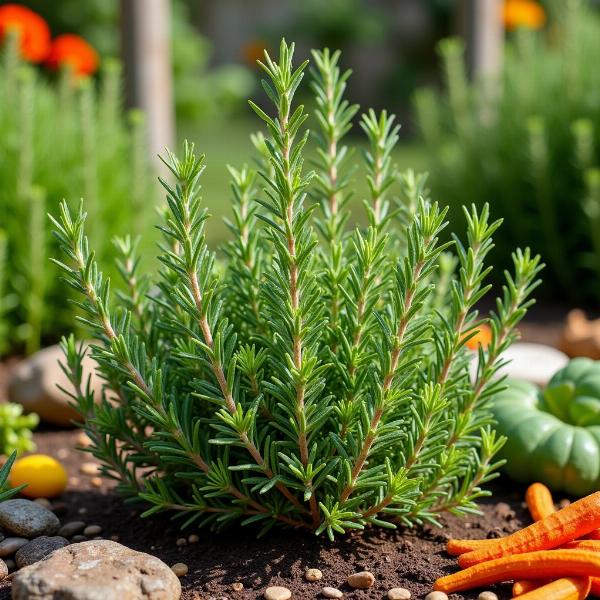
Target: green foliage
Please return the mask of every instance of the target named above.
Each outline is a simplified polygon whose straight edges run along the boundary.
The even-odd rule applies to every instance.
[[[15,488],[10,488],[8,481],[9,475],[17,455],[17,451],[15,449],[0,469],[0,502],[7,500],[19,493],[22,489],[26,487],[26,483]]]
[[[75,81],[65,72],[57,83],[49,83],[38,76],[35,70],[19,63],[12,44],[8,44],[0,68],[0,207],[3,215],[0,238],[0,352],[14,351],[24,346],[27,352],[37,350],[42,339],[56,340],[72,320],[72,309],[64,304],[64,291],[58,281],[56,269],[48,263],[52,240],[45,217],[46,210],[55,211],[62,198],[86,196],[88,210],[94,221],[93,239],[99,256],[112,260],[115,255],[111,240],[114,235],[126,231],[140,232],[145,226],[144,217],[151,212],[155,203],[156,189],[147,160],[143,116],[134,113],[128,125],[121,109],[121,70],[117,63],[107,61],[104,65],[100,88],[96,91],[92,81]]]
[[[110,286],[87,242],[83,209],[73,215],[63,203],[59,218],[52,219],[65,259],[61,263],[66,282],[83,297],[80,305],[92,337],[103,342],[92,350],[108,387],[99,405],[81,378],[81,351],[72,338],[63,340],[67,370],[76,389],[73,400],[87,419],[88,450],[100,460],[105,476],[115,479],[121,492],[151,505],[145,514],[172,511],[187,526],[194,524],[219,528],[235,522],[260,524],[263,533],[277,523],[333,535],[372,524],[387,526],[432,522],[444,511],[471,513],[499,464],[494,457],[504,441],[492,432],[489,399],[503,384],[493,377],[528,305],[541,265],[527,250],[513,253],[514,275],[509,274],[495,312],[482,319],[474,307],[489,290],[484,262],[499,222],[490,222],[488,208],[466,210],[467,240],[439,243],[447,212],[428,199],[424,178],[409,172],[401,176],[388,158],[397,137],[392,115],[367,113],[361,121],[371,145],[365,154],[371,196],[365,199],[369,228],[347,230],[350,172],[344,138],[356,109],[342,98],[347,74],[339,70],[337,53],[314,52],[313,88],[317,97],[318,148],[314,172],[305,169],[306,111],[293,102],[308,63],[292,66],[293,47],[282,42],[278,62],[265,55],[263,87],[273,106],[269,111],[250,103],[267,127],[267,136],[254,138],[261,151],[258,174],[250,168],[232,169],[233,218],[229,224],[234,236],[220,262],[205,244],[206,213],[199,194],[204,159],[187,143],[180,158],[169,152],[165,161],[173,181],[163,180],[168,205],[161,223],[160,273],[141,273],[131,240],[120,241],[122,274],[127,284],[114,303]],[[491,345],[473,358],[464,344],[487,321],[493,332]],[[474,382],[469,374],[472,360],[477,362]]]
[[[515,245],[527,245],[547,258],[549,267],[542,293],[555,300],[597,303],[600,298],[597,278],[600,273],[600,203],[598,167],[600,163],[600,103],[596,90],[600,89],[600,76],[594,60],[600,50],[600,15],[581,1],[554,4],[555,16],[552,28],[545,32],[518,31],[508,43],[503,59],[503,69],[498,81],[486,79],[469,84],[465,75],[463,43],[457,40],[442,41],[440,48],[447,84],[445,93],[438,95],[428,88],[417,93],[416,105],[422,133],[429,148],[432,192],[451,205],[450,221],[457,224],[462,203],[491,203],[495,211],[505,216],[506,224],[497,238],[498,249],[492,258],[497,265],[506,266],[507,251]]]
[[[23,408],[21,405],[9,402],[0,404],[0,453],[5,455],[15,452],[19,453],[35,450],[35,445],[32,439],[32,430],[39,424],[39,418],[34,412],[27,415],[23,415]]]

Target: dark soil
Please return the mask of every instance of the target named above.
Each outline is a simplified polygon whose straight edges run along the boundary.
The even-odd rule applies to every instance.
[[[61,521],[78,520],[103,526],[103,537],[118,536],[118,541],[134,549],[156,555],[170,565],[181,561],[189,566],[189,574],[182,579],[185,600],[259,599],[268,585],[283,585],[293,591],[293,598],[318,598],[323,585],[335,586],[345,592],[345,597],[355,599],[383,599],[391,587],[407,587],[415,599],[424,598],[435,579],[456,569],[456,561],[444,552],[445,543],[449,537],[482,538],[506,534],[530,522],[522,502],[524,490],[504,480],[494,487],[493,499],[484,499],[481,506],[484,515],[465,519],[449,516],[445,518],[443,529],[427,527],[419,531],[392,531],[373,528],[361,534],[353,534],[332,543],[323,538],[288,530],[276,530],[263,539],[256,539],[256,529],[234,529],[216,536],[205,530],[190,530],[182,534],[175,523],[171,523],[165,515],[145,520],[138,517],[141,508],[127,505],[111,491],[110,485],[103,481],[99,489],[97,479],[79,472],[82,462],[90,461],[88,457],[75,449],[78,432],[48,431],[35,434],[38,451],[58,457],[66,466],[70,475],[68,491],[54,503],[63,505],[63,510],[58,512]],[[376,577],[376,584],[367,591],[351,590],[345,582],[348,575],[359,570],[370,570]],[[310,583],[304,580],[304,570],[313,567],[320,568],[325,575],[320,582]],[[201,541],[178,548],[177,539],[197,532]],[[494,588],[500,598],[510,598],[510,585]],[[244,592],[233,592],[230,585],[238,581],[244,584]],[[9,599],[8,583],[0,591],[0,600]],[[455,595],[451,597],[476,599],[478,593]]]
[[[116,539],[129,547],[155,555],[170,565],[181,561],[189,566],[189,574],[182,579],[184,600],[229,600],[262,598],[265,588],[271,585],[282,585],[292,590],[294,599],[320,598],[323,585],[340,588],[348,599],[383,599],[391,587],[407,587],[416,599],[424,598],[435,579],[456,569],[456,560],[444,553],[445,542],[451,537],[486,538],[509,533],[530,522],[522,501],[525,490],[503,479],[493,487],[493,496],[481,502],[482,515],[465,518],[446,516],[443,529],[427,527],[417,531],[374,529],[340,538],[331,544],[326,538],[289,530],[275,530],[263,539],[256,539],[256,529],[237,528],[216,536],[205,530],[190,530],[183,533],[164,515],[148,519],[140,519],[141,507],[127,504],[112,492],[110,483],[81,473],[80,466],[91,458],[76,450],[78,432],[47,430],[34,434],[39,451],[59,458],[67,468],[70,476],[68,490],[55,504],[62,504],[62,510],[57,512],[63,523],[73,519],[103,526],[103,537]],[[536,312],[539,319],[530,321],[522,328],[524,340],[555,344],[560,330],[562,314]],[[345,583],[348,574],[366,569],[374,573],[377,583],[369,590],[353,590]],[[321,581],[309,584],[303,577],[305,570],[312,567],[321,569],[325,575]],[[201,540],[197,543],[177,547],[177,540],[196,532]],[[511,598],[510,585],[492,588],[501,599]],[[10,583],[0,584],[0,600],[9,600]],[[464,595],[452,595],[452,599],[476,599],[480,590]],[[4,394],[5,369],[0,368],[0,400]],[[230,586],[235,582],[243,582],[243,592],[234,592]]]

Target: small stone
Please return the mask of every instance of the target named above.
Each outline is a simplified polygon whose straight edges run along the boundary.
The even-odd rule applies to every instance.
[[[426,595],[425,600],[448,600],[448,597],[446,593],[439,591],[434,591]]]
[[[0,544],[0,557],[4,558],[13,554],[23,546],[29,542],[29,540],[25,538],[17,537],[10,537],[4,539]]]
[[[77,444],[82,447],[89,447],[92,443],[90,439],[87,434],[83,431],[81,431],[78,435],[76,439]]]
[[[292,597],[292,593],[289,589],[282,586],[274,586],[266,588],[264,595],[265,600],[288,600]]]
[[[509,520],[515,517],[515,513],[510,506],[510,505],[504,502],[501,502],[496,505],[495,513],[500,517]]]
[[[322,579],[323,575],[322,571],[318,569],[314,568],[310,568],[306,570],[305,575],[305,579],[310,582],[314,582],[319,580]]]
[[[79,472],[86,475],[91,475],[91,476],[99,474],[99,464],[94,462],[85,462],[80,465]]]
[[[560,509],[565,508],[571,504],[570,500],[568,499],[561,499],[558,504],[558,506]]]
[[[110,536],[110,540],[113,541],[118,541],[120,539],[118,534],[114,534]]]
[[[483,591],[485,592],[481,592],[478,596],[478,600],[498,600],[498,596],[494,592],[488,591]]]
[[[102,487],[103,483],[103,481],[101,477],[99,477],[95,476],[97,477],[93,477],[90,479],[90,483],[93,487],[98,488]]]
[[[79,543],[83,542],[88,541],[88,538],[86,536],[79,534],[72,536],[71,541],[73,543]]]
[[[353,588],[358,589],[366,589],[371,588],[375,581],[374,575],[368,571],[360,571],[362,572],[355,573],[349,576],[347,580],[349,585]]]
[[[9,571],[12,571],[16,569],[16,562],[12,559],[8,558],[4,560],[4,561]]]
[[[80,507],[77,512],[82,515],[87,513],[88,511],[89,510],[85,507]]]
[[[387,596],[389,600],[411,600],[411,593],[408,589],[404,588],[393,588],[388,591]]]
[[[71,521],[64,524],[59,530],[57,534],[58,535],[66,538],[70,538],[76,534],[80,533],[86,526],[85,522],[81,521]]]
[[[66,448],[60,448],[56,451],[56,455],[58,459],[64,460],[68,458],[70,454],[70,450]]]
[[[0,559],[0,580],[1,580],[5,579],[8,574],[9,570],[7,564],[3,561],[5,560]]]
[[[184,577],[188,572],[188,566],[184,563],[176,563],[170,568],[177,577]]]
[[[39,498],[35,498],[33,501],[38,504],[49,510],[51,510],[51,503],[47,498],[43,498],[41,497]]]
[[[30,539],[36,537],[44,535],[54,535],[58,530],[60,526],[60,522],[54,513],[37,503],[24,499],[13,499],[0,503],[0,526],[18,536]]]
[[[176,540],[176,544],[179,548],[180,547],[187,545],[187,541],[186,538],[180,538]]]
[[[181,593],[181,583],[169,567],[157,558],[144,553],[134,551],[119,544],[106,540],[102,540],[70,545],[56,550],[43,560],[18,571],[13,575],[12,600],[34,600],[67,598],[80,599],[102,598],[102,600],[150,599],[163,600],[179,600]]]
[[[231,586],[231,587],[234,592],[239,592],[243,591],[244,587],[244,584],[241,582],[234,582]]]
[[[188,543],[192,544],[194,543],[198,543],[200,539],[198,535],[196,534],[191,534],[188,538]]]
[[[67,513],[68,511],[68,506],[63,502],[56,502],[58,503],[53,503],[51,509],[54,514],[59,515],[63,515]]]
[[[322,590],[322,594],[325,598],[334,599],[340,599],[344,597],[343,592],[336,588],[332,587],[324,587]]]
[[[47,537],[49,536],[41,536],[32,540],[18,550],[15,556],[16,565],[21,568],[34,564],[46,557],[56,550],[69,545],[68,540],[63,537],[57,536]]]
[[[87,536],[88,537],[93,537],[99,535],[102,531],[102,527],[98,525],[88,525],[83,531],[83,535]]]

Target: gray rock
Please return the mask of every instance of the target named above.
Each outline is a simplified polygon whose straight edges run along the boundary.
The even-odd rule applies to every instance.
[[[177,577],[168,566],[158,559],[147,554],[134,551],[118,543],[107,540],[99,540],[70,545],[55,551],[44,559],[15,573],[13,580],[12,595],[13,600],[179,600],[181,593],[181,585]]]
[[[17,537],[10,537],[4,539],[0,544],[0,557],[4,558],[13,554],[23,546],[29,542],[29,540],[25,538]]]
[[[37,503],[24,499],[12,499],[7,501],[0,503],[0,524],[4,529],[9,531],[17,536],[30,539],[44,535],[54,535],[58,530],[60,526],[60,522],[54,513]]]
[[[86,523],[82,521],[71,521],[64,524],[58,531],[57,535],[68,538],[80,533],[86,527]]]
[[[15,559],[17,567],[22,568],[38,562],[50,554],[55,550],[65,547],[69,544],[68,540],[60,536],[41,536],[32,540],[22,547],[16,552]]]
[[[22,404],[27,412],[36,412],[41,419],[47,422],[62,426],[69,426],[73,420],[81,420],[80,415],[68,403],[72,400],[58,386],[70,391],[74,389],[62,370],[59,363],[64,361],[64,355],[59,345],[54,345],[37,352],[19,364],[12,375],[8,385],[8,394],[11,401]],[[97,399],[101,397],[102,381],[97,375],[95,369],[96,363],[87,353],[83,361],[83,381],[87,381],[88,376],[91,375],[91,387]]]

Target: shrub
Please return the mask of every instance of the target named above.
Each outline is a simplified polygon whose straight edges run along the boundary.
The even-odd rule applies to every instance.
[[[264,532],[277,522],[330,535],[374,523],[385,526],[436,521],[441,512],[470,513],[498,465],[493,457],[502,444],[490,427],[489,399],[503,384],[493,378],[503,352],[515,337],[514,327],[524,314],[541,265],[528,251],[514,253],[514,276],[509,274],[495,313],[482,320],[473,306],[489,291],[484,262],[499,222],[489,222],[488,209],[466,211],[468,242],[439,243],[446,212],[426,198],[423,178],[410,173],[398,178],[389,157],[397,132],[389,115],[367,112],[360,122],[371,144],[366,159],[371,198],[364,200],[370,226],[348,232],[348,150],[343,140],[356,109],[342,98],[348,73],[340,73],[337,53],[315,52],[314,86],[319,147],[314,172],[305,171],[303,155],[307,138],[304,107],[292,104],[307,63],[292,68],[293,47],[282,43],[278,63],[266,55],[264,87],[276,110],[272,117],[252,102],[251,106],[267,125],[268,161],[258,171],[266,189],[262,190],[252,169],[233,170],[233,241],[217,257],[206,246],[203,235],[208,216],[198,195],[204,162],[187,143],[180,159],[169,152],[166,163],[175,181],[163,181],[169,207],[162,221],[161,270],[156,274],[138,272],[133,243],[123,240],[122,274],[131,292],[112,305],[109,281],[102,275],[84,232],[85,213],[71,214],[64,203],[53,227],[67,259],[61,264],[68,284],[84,296],[81,305],[93,337],[103,341],[93,351],[107,384],[106,396],[97,405],[81,378],[81,351],[72,338],[64,341],[67,371],[79,391],[73,399],[87,419],[85,429],[105,475],[117,481],[120,492],[151,504],[145,515],[171,510],[185,522],[219,527],[238,521],[261,524]],[[471,356],[464,345],[488,319],[493,333],[489,347],[478,352],[475,381],[468,375]],[[461,266],[449,287],[437,266],[453,264],[445,253],[454,247]],[[402,201],[395,200],[400,184]]]
[[[128,123],[121,109],[121,72],[118,63],[106,61],[98,93],[92,80],[74,79],[66,72],[55,83],[44,80],[33,68],[20,63],[13,43],[8,43],[0,67],[0,208],[3,215],[0,234],[0,352],[15,351],[24,345],[29,352],[37,350],[43,337],[47,341],[56,341],[72,321],[72,311],[64,302],[64,290],[58,283],[57,271],[48,262],[51,238],[44,216],[46,210],[55,211],[62,198],[85,196],[88,210],[95,220],[92,237],[99,255],[109,259],[116,256],[110,239],[120,232],[143,229],[144,218],[153,208],[156,192],[146,157],[143,116],[133,112]]]
[[[549,268],[545,278],[544,294],[554,299],[591,303],[600,300],[597,278],[600,273],[600,94],[600,75],[593,59],[600,51],[600,17],[583,2],[553,3],[557,11],[552,28],[546,32],[518,31],[504,53],[504,67],[498,82],[484,80],[469,84],[465,75],[462,41],[444,40],[440,46],[447,86],[445,93],[437,94],[430,89],[417,92],[416,104],[421,130],[430,151],[432,192],[451,205],[451,222],[456,224],[462,203],[474,203],[480,207],[488,201],[496,212],[505,216],[506,224],[497,238],[498,251],[491,259],[500,266],[506,266],[506,251],[515,245],[527,245],[547,258]]]

